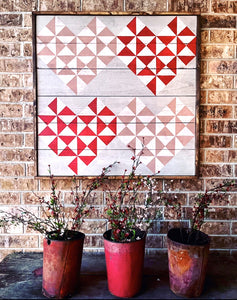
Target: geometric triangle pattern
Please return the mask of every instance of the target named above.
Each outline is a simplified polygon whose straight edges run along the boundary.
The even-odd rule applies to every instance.
[[[196,39],[195,35],[182,21],[179,17],[175,17],[158,35],[154,34],[147,26],[143,24],[139,18],[134,17],[127,26],[122,30],[118,36],[117,46],[118,50],[118,56],[128,67],[143,83],[155,96],[177,76],[177,67],[182,67],[182,65],[188,65],[196,56]]]
[[[147,26],[143,24],[139,17],[134,17],[120,33],[116,35],[106,26],[102,23],[99,17],[94,17],[78,34],[74,34],[72,30],[62,22],[61,18],[56,16],[44,27],[41,30],[37,36],[37,55],[61,80],[66,85],[76,94],[80,92],[117,56],[141,81],[155,96],[177,76],[178,69],[188,65],[196,56],[196,36],[183,22],[180,17],[174,17],[162,30],[159,34],[156,34]]]
[[[138,98],[134,98],[117,116],[117,134],[120,140],[129,147],[135,150],[136,155],[139,155],[143,146],[143,152],[141,158],[141,162],[147,166],[152,172],[154,174],[158,172],[192,140],[195,135],[195,122],[194,115],[187,106],[182,103],[179,98],[175,98],[156,115]]]
[[[115,137],[117,133],[116,124],[116,117],[112,111],[100,101],[96,98],[85,108],[79,114],[75,114],[70,108],[65,105],[56,97],[48,106],[46,109],[47,112],[38,116],[38,128],[39,136],[47,136],[48,147],[58,156],[67,156],[72,158],[72,160],[68,166],[72,169],[75,174],[78,174],[78,159],[86,165],[88,165],[96,158],[98,149],[102,149],[108,145]]]
[[[37,55],[76,95],[81,90],[97,76],[101,70],[105,68],[116,55],[116,38],[114,35],[98,18],[94,17],[86,27],[84,27],[80,33],[76,35],[63,23],[59,17],[54,17],[39,33],[37,36]]]

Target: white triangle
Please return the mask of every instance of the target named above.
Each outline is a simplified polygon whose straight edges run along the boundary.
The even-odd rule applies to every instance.
[[[162,37],[171,36],[175,36],[175,34],[167,25],[166,28],[165,26],[159,34],[158,35],[158,39],[160,35]]]
[[[138,115],[145,107],[144,103],[139,99],[141,98],[136,98],[136,115]]]
[[[92,60],[93,60],[95,56],[79,56],[78,54],[78,58],[86,65],[90,63],[91,61]]]
[[[46,25],[37,35],[38,36],[45,36],[46,37],[51,36],[55,36],[55,34],[50,30],[49,29]],[[41,39],[40,42],[42,43]]]
[[[169,43],[167,46],[174,55],[174,57],[177,53],[177,44],[175,43]]]
[[[118,122],[117,123],[117,135],[119,135],[123,130],[126,126],[122,123]]]
[[[41,60],[47,65],[56,57],[52,55],[38,55],[38,59],[39,57],[40,59]]]
[[[184,146],[183,145],[178,138],[175,137],[175,152],[176,150],[181,151],[179,150],[183,149]],[[176,155],[176,152],[175,153]]]
[[[157,157],[161,156],[165,156],[172,157],[175,155],[173,154],[166,148],[162,149],[157,155]]]
[[[186,123],[186,124],[191,122],[192,119],[193,121],[194,116],[178,116],[178,117],[180,120],[181,121],[184,123]]]
[[[53,41],[51,41],[51,42],[47,44],[47,46],[52,52],[53,53],[56,55],[56,41],[55,40],[57,39],[53,39]]]
[[[179,38],[183,43],[187,45],[188,44],[196,37],[193,36],[179,36]]]
[[[134,33],[127,27],[124,27],[122,31],[117,35],[118,37],[121,36],[134,36],[135,37]],[[118,40],[119,41],[120,41],[119,37]]]
[[[89,123],[88,126],[94,133],[96,136],[97,132],[97,122],[96,124],[94,120],[94,123],[93,121]]]
[[[168,68],[163,68],[163,69],[159,71],[158,75],[161,76],[161,75],[164,76],[172,76],[176,75],[173,71]]]
[[[57,37],[63,44],[67,44],[71,42],[75,37],[76,36],[57,36]]]
[[[165,127],[163,123],[161,122],[160,121],[157,117],[158,123],[156,123],[156,135],[159,134],[160,131]]]
[[[95,138],[95,136],[88,136],[78,135],[78,139],[79,138],[87,145],[89,145]]]
[[[172,136],[157,136],[157,137],[163,144],[165,146],[174,138],[173,134]]]
[[[179,35],[181,31],[183,31],[186,26],[178,16],[177,19],[177,35]]]
[[[106,68],[106,64],[102,61],[104,60],[101,60],[98,56],[96,61],[97,67],[97,73],[101,71],[101,70]]]
[[[74,58],[75,54],[67,47],[65,47],[56,55],[59,56],[73,56]]]
[[[115,136],[115,134],[110,128],[106,127],[105,128],[101,133],[100,131],[99,136]]]
[[[122,116],[135,116],[135,114],[127,107],[125,107],[119,115]]]
[[[163,89],[167,86],[157,77],[156,78],[156,95]]]
[[[142,24],[142,22],[137,16],[136,21],[136,34],[138,35],[141,31],[142,30],[143,30],[145,26],[143,22]]]
[[[159,56],[158,54],[158,58],[166,65],[171,62],[174,58],[176,56]],[[162,68],[161,72],[163,70]]]
[[[59,75],[61,80],[66,84],[67,84],[76,76],[74,75]]]
[[[87,27],[86,27],[81,30],[83,31],[79,31],[81,32],[77,35],[80,40],[80,37],[85,37],[89,36],[90,37],[95,36],[94,32],[93,32]],[[81,39],[80,41],[82,42]]]
[[[141,115],[143,116],[139,115],[138,117],[141,122],[146,125],[150,123],[154,118],[154,115],[150,116],[145,115],[147,116],[145,116]]]
[[[57,36],[58,34],[58,33],[62,31],[62,30],[65,26],[65,24],[61,21],[60,17],[55,17],[55,31]]]
[[[184,104],[181,102],[179,98],[176,98],[176,114],[177,114],[184,108]]]
[[[82,42],[78,43],[77,41],[76,47],[77,55],[83,51],[86,46],[85,45],[85,44],[80,43]]]
[[[134,136],[118,136],[120,140],[121,140],[123,144],[128,145],[134,138]]]
[[[96,155],[92,150],[87,147],[78,155],[81,156],[96,156]]]
[[[96,55],[97,53],[97,44],[92,41],[92,42],[87,45],[88,49],[90,49],[93,54]]]
[[[110,116],[106,116],[102,115],[103,116],[98,115],[98,116],[106,125],[110,124],[113,119],[114,121],[115,116],[114,115]]]
[[[150,81],[154,79],[155,75],[154,76],[150,75],[152,76],[145,75],[147,76],[140,75],[142,76],[139,76],[139,79],[145,84],[143,85],[148,85],[146,84],[150,83]]]
[[[67,126],[60,132],[60,136],[73,136],[76,134]]]
[[[164,166],[164,164],[158,159],[156,159],[155,170],[156,173],[160,171]]]
[[[147,47],[145,47],[139,52],[138,56],[150,56],[155,57],[155,54]]]
[[[156,70],[156,59],[154,56],[154,59],[146,66],[153,71],[155,74]]]
[[[169,122],[166,126],[169,131],[174,135],[175,135],[176,128],[175,123]]]
[[[99,36],[99,39],[106,45],[107,45],[116,37],[112,35],[110,36]]]
[[[74,138],[68,145],[69,148],[73,150],[71,151],[75,151],[73,152],[77,153],[77,147],[78,149],[77,142],[77,138]]]
[[[72,69],[73,68],[77,68],[77,60],[76,55],[67,65],[68,67]]]
[[[138,39],[142,41],[145,45],[147,45],[155,38],[155,34],[154,36],[138,36]],[[145,47],[144,50],[146,48],[150,50],[149,48]]]
[[[157,115],[158,117],[161,116],[175,116],[175,115],[172,111],[168,106],[165,106],[161,112]]]
[[[76,116],[75,115],[71,116],[67,115],[59,115],[59,118],[67,125],[68,125],[74,120]]]
[[[99,56],[115,56],[114,52],[110,49],[110,48],[106,47],[104,48],[99,52],[96,54]]]
[[[58,69],[62,69],[66,66],[65,62],[64,62],[58,57],[56,57],[56,66]]]
[[[96,19],[96,34],[99,35],[105,28],[106,27],[97,16]]]
[[[84,129],[85,129],[86,125],[84,122],[83,123],[79,117],[78,119],[79,121],[77,123],[77,131],[79,135]]]
[[[67,147],[66,143],[64,143],[59,137],[58,139],[58,155]]]
[[[135,57],[136,56],[119,56],[119,59],[128,66]]]
[[[78,74],[79,75],[83,76],[86,75],[93,75],[94,76],[95,75],[94,71],[86,67],[85,67],[79,71]]]
[[[180,56],[194,56],[193,52],[187,47],[186,47],[177,55]]]
[[[136,55],[136,47],[137,49],[136,43],[132,42],[130,42],[127,46],[128,49],[132,51],[131,52],[134,54],[134,58]]]
[[[154,136],[154,134],[146,127],[142,129],[139,134],[136,135],[138,136]]]

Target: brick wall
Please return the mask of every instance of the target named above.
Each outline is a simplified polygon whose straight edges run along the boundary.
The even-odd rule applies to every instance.
[[[66,0],[62,1],[54,0],[2,0],[0,4],[0,202],[1,208],[11,209],[15,206],[23,205],[37,211],[37,202],[29,200],[33,198],[32,191],[39,191],[41,195],[49,191],[49,181],[45,179],[34,179],[34,126],[33,105],[34,101],[32,69],[32,44],[31,11],[171,11],[175,12],[182,11],[201,11],[201,88],[200,111],[200,177],[195,180],[177,180],[160,182],[172,192],[176,192],[186,207],[188,216],[192,202],[192,196],[199,191],[204,191],[213,181],[217,183],[227,179],[237,178],[237,93],[236,89],[237,81],[237,64],[236,60],[237,50],[237,30],[236,23],[237,1],[209,0],[185,0],[181,1],[163,0],[106,0]],[[229,194],[230,204],[213,203],[211,214],[202,230],[211,235],[212,239],[211,249],[221,251],[235,252],[237,248],[237,223],[236,219],[237,194],[233,192]],[[0,230],[0,259],[13,251],[42,251],[42,237],[36,233],[20,226],[11,231]],[[83,230],[86,234],[85,251],[103,251],[103,243],[102,234],[106,228],[106,222],[100,216],[103,209],[103,191],[98,191],[96,197],[96,212],[93,219],[88,219],[83,226]],[[173,221],[172,216],[166,215],[164,220],[148,235],[147,246],[148,251],[158,251],[166,249],[166,232]],[[69,178],[60,184],[66,197],[70,185]]]

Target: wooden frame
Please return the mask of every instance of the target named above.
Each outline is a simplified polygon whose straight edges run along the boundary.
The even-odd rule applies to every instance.
[[[198,175],[199,135],[199,70],[200,66],[199,51],[200,38],[199,15],[189,14],[101,13],[39,13],[33,13],[34,83],[36,98],[35,139],[37,170],[37,176],[48,176],[48,165],[50,164],[55,176],[98,176],[102,169],[115,161],[121,161],[111,172],[111,176],[119,176],[123,174],[124,169],[130,169],[132,155],[141,155],[141,164],[138,169],[141,175],[157,175],[163,177],[192,177]]]

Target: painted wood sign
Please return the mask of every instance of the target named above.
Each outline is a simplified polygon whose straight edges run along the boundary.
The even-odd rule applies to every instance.
[[[37,14],[35,18],[36,32],[35,36],[37,109],[37,156],[39,176],[48,176],[48,165],[50,164],[54,174],[58,176],[95,176],[100,174],[102,169],[115,161],[121,162],[112,170],[111,175],[122,175],[125,169],[131,169],[131,156],[141,154],[140,174],[158,174],[162,176],[195,176],[197,164],[197,142],[198,138],[197,121],[198,75],[198,16],[189,15],[67,15]]]

